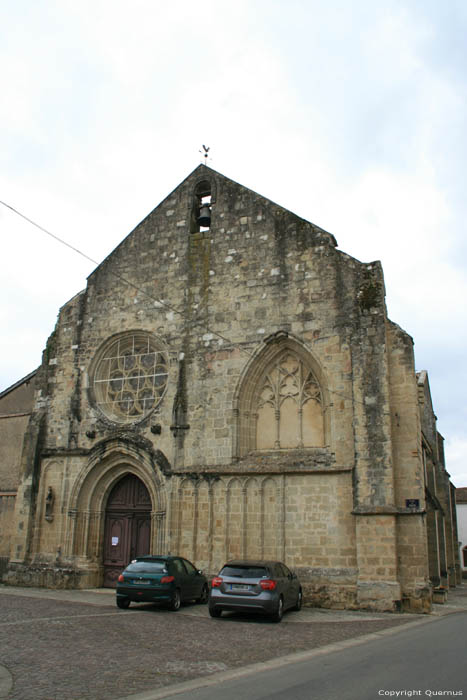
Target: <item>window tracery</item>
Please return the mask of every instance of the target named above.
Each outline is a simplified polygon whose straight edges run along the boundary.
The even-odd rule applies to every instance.
[[[167,385],[168,375],[168,363],[167,356],[149,334],[141,333],[129,333],[121,336],[106,345],[100,355],[94,373],[93,386],[96,403],[100,410],[110,419],[118,422],[127,423],[141,419],[146,415],[161,401]]]
[[[278,355],[263,376],[257,393],[256,410],[257,421],[256,432],[256,449],[298,448],[323,445],[324,435],[322,396],[319,384],[310,368],[293,352],[288,349]]]

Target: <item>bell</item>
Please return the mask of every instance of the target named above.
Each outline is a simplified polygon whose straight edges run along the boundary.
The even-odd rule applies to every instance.
[[[199,215],[197,220],[199,225],[203,227],[209,228],[211,221],[211,211],[209,205],[202,205],[199,211]]]

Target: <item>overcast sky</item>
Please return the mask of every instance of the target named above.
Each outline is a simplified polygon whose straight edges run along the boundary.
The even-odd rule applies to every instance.
[[[99,262],[201,162],[200,146],[209,145],[212,167],[334,234],[341,250],[365,262],[380,260],[384,268],[389,316],[414,337],[417,369],[427,369],[439,428],[446,440],[447,467],[455,486],[467,486],[466,390],[467,294],[467,205],[465,196],[467,161],[467,1],[463,0],[346,0],[238,0],[209,2],[145,0],[0,0],[1,107],[0,112],[0,199]],[[0,204],[2,258],[0,391],[37,368],[60,306],[86,286],[86,277],[96,266],[31,225]]]

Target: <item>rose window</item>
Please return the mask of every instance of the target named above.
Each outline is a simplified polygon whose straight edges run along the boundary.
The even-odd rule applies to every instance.
[[[138,334],[126,334],[110,342],[104,349],[97,363],[93,385],[97,405],[108,418],[120,422],[126,423],[141,419],[151,411],[161,401],[167,385],[168,375],[168,364],[166,354],[151,336],[142,333]]]

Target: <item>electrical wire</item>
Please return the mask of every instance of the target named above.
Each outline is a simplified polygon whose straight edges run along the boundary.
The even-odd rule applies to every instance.
[[[154,296],[113,270],[108,271],[116,278],[128,285],[140,293],[146,296],[154,302],[170,311],[179,315],[186,321],[190,322],[192,326],[199,326],[229,345],[235,345],[232,341],[213,329],[209,328],[206,323],[201,320],[199,321],[194,320],[185,313],[165,301]],[[101,264],[83,252],[25,215],[10,205],[0,199],[1,204],[28,222],[60,243],[69,248],[87,260],[98,266]],[[250,356],[254,355],[240,345],[240,349]]]
[[[236,344],[231,340],[210,328],[203,320],[197,321],[192,319],[186,314],[165,301],[157,298],[148,292],[142,289],[129,280],[113,270],[109,270],[113,276],[168,310],[180,316],[194,327],[198,326],[202,328],[229,345],[237,347],[251,358],[254,357],[254,353],[249,351],[239,343]],[[0,204],[7,208],[17,215],[61,244],[67,247],[87,260],[98,266],[101,264],[80,250],[36,222],[12,206],[0,199]],[[358,403],[365,406],[365,402],[345,395],[339,392],[328,389],[329,394],[335,395],[350,401],[354,404]],[[393,415],[391,414],[383,411],[383,415]]]

